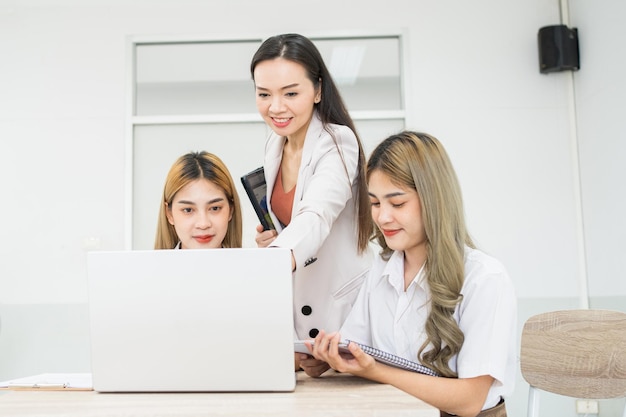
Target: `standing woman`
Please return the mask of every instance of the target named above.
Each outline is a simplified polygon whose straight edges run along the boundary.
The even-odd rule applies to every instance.
[[[188,153],[179,157],[172,166],[167,176],[160,205],[155,244],[155,249],[185,249],[242,248],[242,218],[239,198],[232,178],[225,164],[215,155],[205,151]]]
[[[294,314],[296,337],[301,339],[315,337],[320,329],[339,329],[348,313],[372,261],[369,243],[373,227],[370,214],[364,173],[365,159],[360,139],[336,86],[317,48],[308,38],[297,34],[282,34],[267,39],[256,52],[251,63],[251,72],[255,87],[257,109],[273,132],[266,141],[264,166],[268,193],[268,209],[277,230],[263,231],[262,226],[257,226],[256,242],[259,247],[281,247],[291,249],[294,275]]]
[[[321,331],[310,350],[318,360],[326,361],[333,369],[392,385],[440,409],[442,417],[452,415],[463,417],[506,417],[504,398],[512,393],[517,369],[517,312],[514,288],[505,268],[498,260],[475,248],[466,229],[460,188],[452,165],[441,143],[431,135],[415,132],[403,132],[382,141],[371,154],[367,167],[368,189],[373,219],[377,226],[377,238],[382,248],[351,312],[339,333]],[[437,377],[391,367],[376,361],[352,342],[348,346],[352,357],[338,354],[339,339],[353,340],[425,365],[444,377]],[[324,369],[319,366],[306,372],[318,377]]]

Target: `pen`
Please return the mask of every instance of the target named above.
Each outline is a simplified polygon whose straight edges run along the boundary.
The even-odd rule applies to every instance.
[[[8,383],[8,389],[13,389],[17,390],[22,389],[61,389],[65,388],[70,385],[66,383]]]

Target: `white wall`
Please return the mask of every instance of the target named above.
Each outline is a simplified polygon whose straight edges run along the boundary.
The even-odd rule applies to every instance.
[[[509,268],[521,297],[544,296],[576,296],[577,252],[566,100],[566,84],[563,77],[547,77],[538,73],[536,34],[538,27],[558,21],[558,3],[547,5],[545,0],[506,2],[488,0],[467,2],[395,0],[366,8],[322,1],[307,10],[307,20],[259,2],[235,1],[204,7],[201,2],[157,2],[155,6],[139,2],[103,7],[104,2],[94,0],[65,6],[44,6],[32,1],[33,6],[6,5],[0,10],[3,65],[0,79],[3,98],[0,110],[2,173],[8,184],[7,201],[0,209],[5,222],[2,270],[0,281],[0,303],[46,303],[85,302],[85,238],[99,237],[102,250],[123,248],[124,170],[124,106],[125,36],[132,34],[213,34],[267,33],[269,24],[278,32],[297,31],[306,34],[398,28],[408,28],[411,53],[411,97],[413,106],[408,127],[428,131],[444,141],[456,165],[464,190],[470,226],[480,245],[504,261]],[[242,6],[253,9],[244,15],[238,13]]]
[[[575,74],[577,121],[580,143],[580,151],[582,190],[590,295],[600,297],[626,294],[626,270],[623,266],[623,259],[626,252],[626,183],[626,83],[623,76],[626,65],[626,35],[619,25],[626,14],[626,2],[618,0],[603,0],[599,3],[577,0],[572,0],[570,8],[571,25],[579,29],[581,56],[581,70]]]
[[[580,271],[570,125],[568,77],[565,73],[539,74],[536,34],[540,27],[559,23],[558,1],[534,0],[390,0],[364,5],[359,1],[318,1],[292,8],[283,2],[232,0],[225,2],[181,0],[140,1],[102,0],[0,0],[0,176],[4,190],[0,213],[3,225],[0,246],[0,379],[53,370],[50,361],[35,361],[38,335],[10,322],[30,305],[63,305],[76,314],[84,314],[86,299],[85,255],[91,236],[100,239],[102,249],[124,248],[124,162],[125,48],[127,35],[264,35],[293,31],[308,35],[357,31],[407,29],[411,56],[409,128],[428,131],[442,140],[450,153],[462,183],[469,225],[480,246],[505,262],[513,279],[520,299],[573,299],[564,304],[576,308]],[[580,29],[582,70],[575,74],[589,280],[592,295],[626,296],[626,281],[619,261],[624,248],[625,223],[624,166],[625,126],[623,120],[626,82],[620,77],[625,61],[618,18],[626,14],[621,0],[590,2],[572,0],[572,24]],[[63,334],[76,342],[74,351],[61,353],[62,340],[57,349],[68,369],[89,366],[84,317]],[[49,326],[63,326],[66,316],[44,321]],[[17,337],[24,347],[13,348]],[[543,304],[541,310],[558,304]]]

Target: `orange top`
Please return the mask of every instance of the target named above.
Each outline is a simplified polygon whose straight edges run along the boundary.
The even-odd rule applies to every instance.
[[[296,186],[293,187],[289,192],[285,192],[282,183],[282,170],[279,166],[279,169],[274,187],[272,191],[271,200],[271,206],[274,213],[283,226],[287,226],[291,220],[293,204]]]

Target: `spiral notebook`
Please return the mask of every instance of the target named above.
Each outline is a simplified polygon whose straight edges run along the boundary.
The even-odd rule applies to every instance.
[[[438,373],[423,365],[375,348],[354,341],[346,340],[339,343],[339,349],[344,352],[349,353],[348,347],[347,347],[350,342],[357,344],[363,351],[373,357],[378,361],[385,364],[403,369],[412,371],[432,376],[440,376]],[[294,343],[294,348],[295,352],[310,354],[305,345],[305,340],[296,340]],[[311,340],[307,340],[307,342],[312,342]]]

